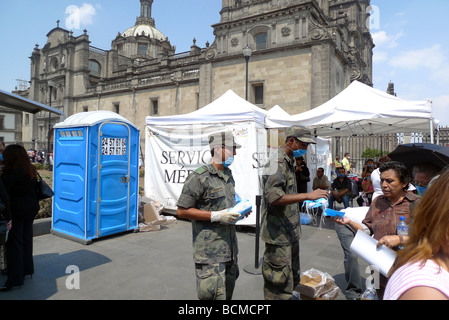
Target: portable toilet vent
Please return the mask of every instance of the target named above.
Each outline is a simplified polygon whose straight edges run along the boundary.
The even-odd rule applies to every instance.
[[[139,152],[139,129],[129,121],[114,112],[106,111],[95,111],[78,113],[55,125],[54,170],[53,188],[55,193],[53,200],[52,233],[59,236],[86,244],[91,243],[93,239],[137,229],[138,225]]]

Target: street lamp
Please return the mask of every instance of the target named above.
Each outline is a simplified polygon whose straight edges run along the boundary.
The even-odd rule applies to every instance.
[[[50,142],[51,124],[51,113],[49,109],[48,124],[48,132],[47,151],[46,157],[47,159],[47,164],[50,165]],[[48,82],[49,92],[49,105],[51,108],[52,91],[55,84],[53,80],[49,80]]]
[[[248,102],[248,67],[250,58],[252,54],[252,50],[251,49],[249,46],[246,46],[243,50],[243,56],[245,57],[246,61],[246,99]]]

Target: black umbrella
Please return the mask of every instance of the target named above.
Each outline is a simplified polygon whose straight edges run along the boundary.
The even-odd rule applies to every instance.
[[[449,165],[449,147],[442,146],[428,143],[415,143],[413,144],[406,144],[400,145],[392,152],[388,155],[392,160],[404,163],[410,171],[415,166],[421,163],[428,162],[436,165],[442,169],[443,168]]]

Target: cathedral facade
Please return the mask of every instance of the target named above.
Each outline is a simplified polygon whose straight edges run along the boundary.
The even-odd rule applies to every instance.
[[[174,47],[163,33],[157,29],[152,13],[153,0],[140,0],[141,8],[135,25],[120,33],[112,40],[110,49],[106,50],[92,46],[87,31],[77,36],[58,25],[47,34],[48,41],[41,49],[37,44],[31,56],[31,85],[25,96],[30,99],[48,104],[63,111],[68,116],[80,112],[99,110],[110,110],[118,113],[137,125],[144,133],[145,117],[185,114],[196,110],[208,104],[230,89],[242,97],[246,96],[246,61],[242,53],[244,48],[251,48],[251,55],[248,71],[248,100],[265,110],[278,105],[291,114],[298,114],[318,106],[335,96],[356,79],[372,86],[372,57],[374,44],[368,26],[370,7],[370,0],[222,0],[221,20],[212,26],[215,38],[212,44],[206,43],[204,48],[199,47],[194,39],[190,52],[177,54]],[[46,147],[49,120],[52,126],[61,120],[45,112],[34,115],[24,115],[23,128],[23,142],[36,141],[43,143],[35,147]],[[141,143],[145,139],[141,133]]]

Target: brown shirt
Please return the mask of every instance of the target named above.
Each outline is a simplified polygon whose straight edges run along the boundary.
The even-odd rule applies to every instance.
[[[378,240],[387,235],[397,235],[397,226],[400,220],[400,216],[405,216],[406,223],[409,224],[410,220],[410,216],[414,207],[422,198],[410,192],[407,192],[403,200],[393,206],[388,198],[382,195],[376,198],[371,205],[362,223],[366,225],[376,240]]]

